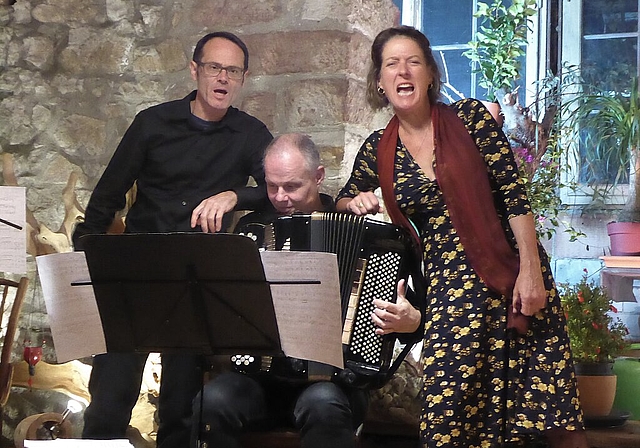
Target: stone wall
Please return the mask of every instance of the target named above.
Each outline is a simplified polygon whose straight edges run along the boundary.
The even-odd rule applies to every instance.
[[[262,119],[274,134],[294,131],[307,133],[318,143],[327,172],[326,193],[335,194],[349,172],[357,148],[372,129],[384,125],[389,113],[374,114],[365,102],[365,89],[370,45],[377,32],[398,22],[399,14],[391,0],[178,0],[5,0],[0,3],[0,154],[12,160],[18,184],[27,188],[27,206],[38,228],[61,229],[66,214],[62,191],[72,177],[80,211],[86,204],[91,192],[120,139],[137,112],[156,103],[183,97],[194,88],[188,68],[194,45],[207,31],[226,30],[236,33],[247,43],[250,53],[249,76],[237,106]],[[31,291],[23,313],[36,320],[33,315],[43,308],[39,291]],[[36,247],[29,256],[30,276],[35,279],[33,256],[61,249]],[[0,185],[5,184],[10,173],[0,172]]]
[[[0,151],[14,154],[20,184],[28,187],[28,203],[38,218],[52,225],[61,219],[60,193],[72,170],[83,174],[77,185],[80,202],[84,204],[122,135],[137,111],[156,103],[181,97],[194,88],[187,69],[194,43],[206,32],[223,29],[238,33],[250,48],[250,74],[238,106],[262,119],[275,134],[293,131],[309,133],[322,148],[323,160],[328,169],[327,192],[334,193],[347,171],[351,158],[375,117],[364,101],[365,78],[370,43],[377,32],[397,21],[397,11],[390,0],[319,1],[301,0],[226,1],[220,0],[144,1],[115,0],[19,0],[10,6],[0,6]]]

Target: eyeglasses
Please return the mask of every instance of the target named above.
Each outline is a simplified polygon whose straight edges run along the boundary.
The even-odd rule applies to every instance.
[[[240,67],[234,66],[224,66],[220,64],[213,62],[196,62],[199,67],[202,67],[205,76],[216,77],[224,70],[226,71],[227,75],[230,79],[237,80],[242,80],[244,73],[244,69]]]

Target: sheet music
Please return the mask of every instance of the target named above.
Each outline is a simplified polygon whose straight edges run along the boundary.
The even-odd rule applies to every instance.
[[[64,439],[61,438],[53,440],[24,440],[24,448],[46,448],[50,447],[65,448],[130,448],[133,446],[127,439],[101,440],[75,439]]]
[[[106,352],[106,345],[100,317],[92,285],[80,286],[70,286],[75,282],[90,282],[90,277],[84,252],[67,252],[40,256],[36,257],[37,266],[57,357],[59,363]]]
[[[321,284],[271,285],[272,296],[283,350],[287,356],[320,362],[343,368],[341,307],[337,258],[335,254],[329,253],[285,251],[262,251],[261,255],[266,277],[269,282],[282,281],[321,280]]]
[[[283,351],[289,356],[320,362],[343,368],[343,361],[341,337],[342,327],[337,257],[334,253],[267,251],[261,253],[267,281],[320,281],[320,284],[288,284],[271,286],[273,300]],[[89,282],[90,278],[84,252],[69,252],[38,256],[36,260],[58,361],[63,362],[106,352],[105,339],[92,285],[72,286],[74,282]]]
[[[27,270],[26,265],[26,192],[25,187],[5,186],[0,186],[0,271],[18,274],[25,274]]]

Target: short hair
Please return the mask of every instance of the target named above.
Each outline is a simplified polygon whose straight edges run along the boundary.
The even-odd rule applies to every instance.
[[[280,135],[274,138],[264,151],[263,160],[270,154],[284,149],[283,143],[287,143],[299,150],[303,157],[308,170],[311,172],[315,172],[321,165],[320,155],[317,146],[308,135],[299,133],[290,133]]]
[[[193,61],[197,62],[201,62],[204,47],[206,43],[215,38],[222,38],[230,41],[238,46],[243,51],[244,57],[244,71],[248,70],[249,58],[249,52],[244,42],[239,37],[232,33],[224,31],[216,31],[208,34],[201,38],[196,44],[193,55]]]
[[[382,63],[382,53],[386,44],[393,38],[398,36],[410,38],[418,44],[422,51],[428,68],[430,69],[433,76],[433,84],[428,93],[430,103],[435,104],[440,99],[441,77],[440,71],[432,52],[430,42],[426,36],[415,28],[408,26],[399,26],[386,29],[380,32],[375,38],[371,48],[371,59],[369,71],[367,77],[367,100],[374,110],[381,109],[389,104],[388,99],[378,91],[378,82],[380,78]]]

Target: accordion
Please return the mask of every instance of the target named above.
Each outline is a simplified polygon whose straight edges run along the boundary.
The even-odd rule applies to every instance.
[[[237,371],[249,373],[260,371],[291,380],[332,379],[353,387],[380,387],[388,376],[393,357],[396,338],[394,334],[376,335],[371,315],[374,310],[373,299],[396,301],[398,280],[419,273],[418,251],[412,238],[406,230],[395,225],[352,214],[319,212],[310,214],[297,214],[281,217],[269,224],[254,224],[238,229],[239,233],[252,237],[264,250],[284,250],[330,252],[337,254],[340,286],[343,331],[342,336],[344,363],[343,370],[308,361],[290,358],[255,357],[248,355],[236,355],[231,358]]]

